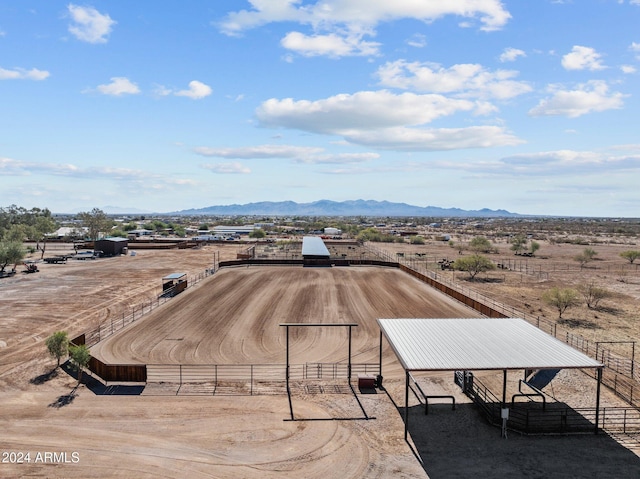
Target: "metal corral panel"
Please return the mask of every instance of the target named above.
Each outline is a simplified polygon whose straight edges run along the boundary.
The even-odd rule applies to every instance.
[[[463,319],[378,319],[378,323],[405,370],[413,371],[448,370],[499,370],[512,369],[591,368],[602,367],[602,364],[523,320],[518,318],[465,318]]]
[[[309,236],[310,237],[303,237],[302,253],[303,257],[325,257],[329,258],[330,254],[323,241],[322,238]]]

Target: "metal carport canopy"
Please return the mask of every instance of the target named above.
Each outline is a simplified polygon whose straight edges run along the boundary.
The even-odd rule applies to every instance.
[[[330,253],[327,248],[322,238],[318,237],[308,236],[303,237],[302,254],[303,256],[326,257],[330,257]]]
[[[410,371],[503,370],[502,409],[506,408],[506,392],[507,370],[540,369],[597,368],[596,410],[594,432],[598,431],[601,375],[604,365],[519,318],[463,318],[459,319],[377,319],[380,329],[380,372],[382,376],[382,335],[386,337],[405,371],[405,441],[408,437],[409,407],[409,383]]]
[[[378,324],[405,370],[410,371],[490,370],[589,368],[600,368],[604,365],[548,334],[522,319],[516,318],[463,318],[461,319],[378,319]]]

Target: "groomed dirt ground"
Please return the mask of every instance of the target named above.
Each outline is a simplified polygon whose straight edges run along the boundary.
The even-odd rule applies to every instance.
[[[51,375],[55,362],[47,355],[43,340],[55,330],[66,329],[71,337],[127,313],[133,306],[157,297],[161,277],[174,271],[197,275],[211,266],[214,254],[223,259],[235,258],[235,245],[194,250],[141,251],[135,256],[40,266],[40,273],[0,279],[0,451],[7,452],[0,460],[0,477],[70,477],[360,478],[549,477],[640,477],[640,458],[606,435],[536,437],[512,435],[500,439],[500,430],[486,424],[447,374],[423,376],[418,381],[432,394],[455,394],[459,404],[454,412],[447,404],[434,405],[427,417],[415,397],[410,397],[410,442],[403,441],[404,383],[399,366],[385,347],[383,368],[386,391],[350,393],[343,385],[322,391],[296,384],[291,397],[297,421],[291,421],[287,395],[174,396],[146,394],[114,395],[90,382],[72,392],[77,381],[61,369]],[[427,286],[397,271],[371,267],[328,268],[228,268],[201,282],[94,348],[94,353],[110,361],[174,363],[179,362],[284,362],[283,331],[276,325],[285,321],[358,322],[354,332],[354,355],[359,362],[377,360],[377,317],[474,317],[474,312],[431,291]],[[345,334],[329,328],[296,333],[292,346],[292,361],[345,360]],[[573,407],[593,406],[594,381],[577,371],[564,371],[553,383],[553,396]],[[623,406],[611,393],[603,391],[603,406]],[[30,453],[30,463],[16,464],[12,453]]]
[[[285,362],[285,330],[278,324],[288,322],[311,323],[355,323],[352,345],[354,361],[377,364],[378,360],[379,329],[375,318],[454,317],[477,317],[478,313],[450,298],[442,296],[425,284],[396,269],[372,267],[344,267],[320,268],[252,266],[224,269],[200,283],[186,294],[178,296],[126,330],[101,342],[92,349],[93,355],[110,364],[272,364]],[[320,362],[325,363],[345,361],[348,353],[348,332],[346,328],[301,328],[291,332],[291,362]],[[384,356],[390,360],[394,357],[392,352],[386,348]]]

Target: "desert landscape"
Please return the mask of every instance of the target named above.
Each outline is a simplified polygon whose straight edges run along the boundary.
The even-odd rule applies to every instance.
[[[383,349],[384,389],[352,391],[344,378],[326,380],[294,379],[290,396],[296,420],[291,420],[286,391],[276,388],[266,393],[220,394],[205,388],[177,390],[174,384],[106,385],[86,374],[81,386],[67,367],[57,370],[43,343],[48,335],[63,328],[72,337],[120,319],[145,303],[151,305],[161,291],[161,277],[177,271],[199,278],[185,292],[141,315],[139,319],[91,347],[92,354],[106,362],[167,365],[184,364],[284,364],[285,348],[283,322],[354,323],[353,360],[357,363],[378,363],[378,317],[478,317],[477,313],[397,269],[369,266],[306,268],[299,266],[259,266],[224,268],[207,277],[200,276],[218,260],[235,259],[239,246],[216,244],[188,250],[138,250],[136,255],[40,266],[40,272],[0,280],[0,397],[2,401],[0,449],[8,454],[0,466],[1,477],[67,477],[366,478],[522,477],[639,477],[640,459],[632,447],[604,434],[500,437],[500,429],[488,424],[448,374],[422,374],[416,379],[429,394],[454,395],[458,406],[435,400],[426,416],[423,404],[411,394],[409,441],[403,439],[404,373],[387,344]],[[529,272],[497,269],[470,283],[463,272],[440,271],[445,277],[519,309],[554,321],[558,314],[541,301],[542,292],[552,286],[576,283],[574,255],[584,246],[544,244],[535,258],[527,258]],[[582,271],[609,287],[615,294],[600,311],[577,307],[566,312],[562,326],[600,341],[630,341],[638,339],[637,308],[639,277],[632,269],[621,274],[621,245],[598,245],[598,262]],[[339,328],[305,328],[292,334],[292,363],[345,362],[347,353],[347,334]],[[594,406],[595,381],[580,371],[562,371],[544,392],[552,399],[575,408]],[[423,245],[375,245],[410,261],[415,252],[428,269],[430,261],[459,254],[445,243],[431,241]],[[629,406],[607,389],[602,388],[602,407]],[[478,372],[478,376],[491,385],[496,373]],[[17,463],[17,453],[30,453],[30,462]],[[508,257],[508,244],[499,245],[499,256]]]

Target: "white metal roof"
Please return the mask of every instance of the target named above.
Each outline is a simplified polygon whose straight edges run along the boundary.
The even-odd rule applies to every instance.
[[[378,323],[405,370],[413,371],[446,370],[541,369],[590,368],[602,367],[602,364],[523,320],[518,318],[466,318],[462,319],[378,319]]]
[[[330,254],[322,238],[315,236],[303,236],[302,255],[305,256],[314,256],[329,257]]]
[[[187,275],[185,274],[187,273],[172,273],[162,278],[164,280],[175,279],[179,279]]]

